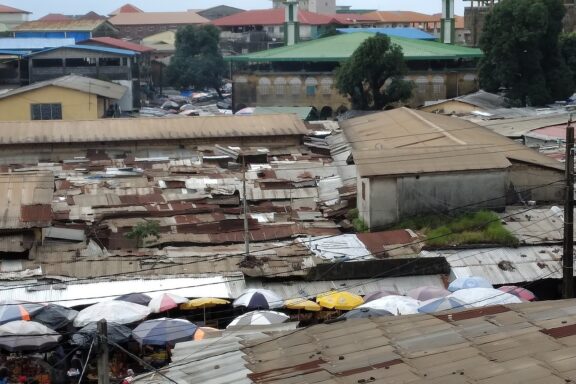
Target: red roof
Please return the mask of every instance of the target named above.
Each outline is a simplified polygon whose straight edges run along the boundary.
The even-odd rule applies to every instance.
[[[115,48],[129,50],[142,53],[154,51],[154,49],[149,47],[127,41],[110,37],[96,37],[85,41],[82,43],[88,43],[92,42],[94,43],[98,43],[98,45],[104,45]]]
[[[38,19],[38,20],[43,21],[64,21],[71,20],[71,18],[63,14],[55,13],[50,13],[46,15]]]
[[[354,24],[364,22],[369,22],[376,21],[379,19],[373,15],[366,14],[344,13],[341,13],[333,15],[337,20],[343,24]]]
[[[80,20],[103,20],[108,19],[104,16],[100,15],[93,11],[91,11],[78,18]]]
[[[224,27],[260,25],[282,25],[285,21],[285,11],[281,8],[276,9],[254,10],[242,12],[232,15],[217,19],[212,22],[215,26]],[[301,24],[308,25],[318,25],[341,24],[339,20],[333,15],[326,15],[299,10],[298,15],[298,20]]]
[[[143,11],[139,8],[131,4],[126,4],[110,13],[110,15],[116,15],[122,13],[142,13]]]
[[[30,14],[31,12],[26,11],[12,7],[4,5],[0,5],[0,13],[8,14],[9,13],[19,13]]]

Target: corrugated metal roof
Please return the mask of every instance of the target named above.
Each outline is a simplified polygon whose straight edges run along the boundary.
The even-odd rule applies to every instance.
[[[61,284],[33,285],[34,289],[10,287],[10,285],[4,285],[4,289],[0,289],[0,300],[20,300],[34,302],[51,302],[66,306],[74,306],[91,304],[114,298],[121,295],[134,292],[148,292],[153,296],[168,292],[190,298],[203,297],[236,298],[246,289],[242,274],[237,274],[231,276],[189,277],[151,278],[147,279],[138,278],[110,281],[76,283],[72,280]]]
[[[45,53],[57,50],[64,50],[68,49],[75,50],[80,50],[96,52],[103,53],[109,53],[117,55],[126,56],[134,56],[139,55],[139,52],[123,49],[113,48],[101,46],[83,45],[69,45],[59,47],[49,48],[38,52],[34,52],[29,55],[30,57],[39,56]]]
[[[550,279],[557,279],[562,277],[562,246],[542,246],[510,248],[471,249],[467,250],[423,252],[423,256],[445,257],[451,267],[453,278],[476,276],[481,276],[487,279],[492,285],[509,285],[518,283],[531,282],[545,278]]]
[[[12,174],[0,174],[0,196],[2,196],[0,203],[0,228],[7,229],[42,227],[50,226],[51,221],[51,211],[50,206],[52,202],[54,181],[54,176],[49,173]]]
[[[27,14],[31,14],[31,12],[26,11],[12,7],[4,5],[0,5],[0,13],[8,14],[17,13]]]
[[[0,49],[15,50],[34,50],[50,48],[71,45],[75,44],[75,40],[72,38],[0,38]]]
[[[285,21],[285,8],[274,8],[272,9],[264,9],[250,10],[223,17],[211,22],[218,27],[234,27],[243,26],[266,25],[283,25]],[[333,15],[310,12],[299,8],[297,17],[300,24],[305,25],[320,25],[341,24],[341,22]]]
[[[370,176],[476,170],[505,169],[511,165],[510,161],[514,160],[549,168],[562,170],[560,163],[509,139],[465,120],[403,108],[358,117],[342,122],[341,126],[353,149],[353,157],[360,176]]]
[[[296,115],[264,115],[260,116],[236,116],[188,117],[165,119],[146,118],[134,119],[108,119],[77,121],[46,121],[0,122],[0,144],[64,143],[83,142],[140,141],[171,140],[209,138],[232,138],[247,137],[304,135],[307,131],[302,121]]]
[[[558,111],[558,113],[548,114],[539,116],[535,115],[524,117],[512,118],[484,119],[469,117],[466,118],[477,124],[487,128],[501,135],[508,137],[520,137],[524,134],[535,129],[567,123],[570,117],[570,112]]]
[[[521,244],[535,245],[540,244],[561,243],[563,239],[563,222],[561,218],[555,215],[553,211],[549,208],[536,208],[526,212],[524,208],[520,207],[508,207],[505,212],[501,214],[507,230],[514,234]]]
[[[88,19],[84,20],[80,19],[74,19],[70,20],[46,21],[40,21],[40,20],[25,22],[11,29],[17,32],[26,31],[91,31],[97,28],[104,23],[109,23],[105,20],[100,20]]]
[[[114,83],[76,75],[69,75],[17,88],[5,93],[0,94],[0,99],[7,98],[24,93],[46,87],[52,86],[80,91],[85,93],[94,94],[112,99],[120,99],[126,93],[127,88],[121,85]]]
[[[200,24],[205,24],[211,21],[193,12],[122,12],[115,15],[109,19],[110,23],[117,26],[132,25],[158,25],[156,24],[170,25],[185,24],[183,25]]]
[[[130,50],[141,53],[153,51],[153,48],[147,47],[143,45],[124,40],[111,37],[94,37],[84,42],[80,42],[79,45],[92,43],[99,44],[125,50]]]
[[[341,33],[355,33],[359,32],[376,33],[384,34],[390,36],[394,36],[412,39],[436,41],[439,38],[422,30],[417,28],[406,27],[400,28],[385,28],[377,27],[375,28],[338,28],[337,31]]]

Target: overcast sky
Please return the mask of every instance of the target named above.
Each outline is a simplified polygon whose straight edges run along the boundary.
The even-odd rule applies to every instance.
[[[221,0],[130,0],[126,1],[116,0],[76,0],[0,0],[0,3],[33,12],[31,19],[35,19],[43,16],[48,13],[83,14],[89,11],[94,11],[100,14],[108,14],[128,1],[145,11],[181,11],[189,9],[202,9],[221,4],[225,4],[247,9],[270,8],[271,0],[245,0],[241,1]],[[356,9],[364,8],[386,10],[409,10],[427,13],[434,13],[441,12],[441,0],[337,0],[337,5],[352,5]],[[464,0],[456,0],[456,14],[463,15]]]

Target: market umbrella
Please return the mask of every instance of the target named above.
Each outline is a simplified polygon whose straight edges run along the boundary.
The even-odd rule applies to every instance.
[[[396,315],[400,315],[413,314],[418,313],[418,308],[420,305],[419,301],[410,297],[397,295],[391,295],[363,304],[358,308],[371,308],[376,309],[385,310]]]
[[[237,317],[229,324],[227,328],[244,326],[259,325],[267,325],[278,324],[286,322],[290,318],[286,314],[275,311],[259,310],[246,313]]]
[[[160,318],[143,322],[132,331],[133,338],[143,345],[153,345],[164,346],[168,344],[173,344],[184,341],[192,340],[197,327],[196,325],[187,320],[183,319]]]
[[[346,310],[351,310],[364,303],[363,297],[344,291],[333,291],[318,295],[316,299],[317,303],[324,307],[329,309]]]
[[[366,294],[363,298],[365,303],[368,302],[384,297],[392,295],[398,295],[398,293],[393,291],[387,290],[381,290],[377,291],[374,291]]]
[[[10,352],[23,351],[44,351],[57,346],[62,336],[53,330],[42,324],[32,321],[19,320],[0,325],[0,348]]]
[[[25,301],[7,300],[0,300],[0,324],[4,324],[12,321],[19,320],[24,320],[28,321],[31,320],[33,314],[40,310],[43,306],[42,304],[26,302]]]
[[[219,329],[208,327],[198,327],[195,332],[193,338],[195,340],[202,340],[208,337],[217,337],[222,335],[222,333]]]
[[[502,286],[497,289],[508,293],[509,293],[520,298],[521,299],[525,301],[534,301],[537,299],[535,295],[531,291],[521,287],[515,286]]]
[[[452,297],[443,297],[441,298],[431,299],[424,302],[421,305],[418,309],[418,312],[423,313],[432,313],[447,310],[464,308],[468,306],[462,301]]]
[[[91,322],[72,335],[71,340],[72,344],[74,344],[83,347],[89,346],[94,338],[98,333],[97,322]],[[108,340],[114,343],[123,343],[129,340],[132,333],[131,329],[124,325],[112,322],[107,322],[107,336]]]
[[[445,289],[440,287],[428,286],[425,286],[417,288],[408,291],[406,295],[420,301],[425,301],[433,299],[440,298],[448,296],[451,292]]]
[[[523,301],[516,296],[493,288],[472,288],[468,289],[458,290],[447,297],[455,298],[465,303],[466,305],[474,307],[482,307],[494,305],[520,303]]]
[[[250,107],[246,107],[236,112],[235,115],[244,116],[252,115],[254,112],[255,108]]]
[[[284,306],[288,309],[298,310],[315,311],[319,311],[322,309],[320,305],[310,300],[302,298],[298,298],[294,299],[289,299],[284,302]]]
[[[204,323],[206,323],[206,308],[211,308],[220,305],[225,305],[231,303],[227,300],[221,299],[219,298],[208,297],[204,298],[199,298],[190,300],[185,303],[180,305],[180,309],[184,310],[203,309]]]
[[[86,308],[79,312],[73,322],[74,326],[78,328],[83,327],[92,322],[96,322],[102,319],[120,324],[129,324],[144,319],[150,314],[150,310],[148,307],[128,302],[113,300],[108,301],[104,301]]]
[[[128,294],[122,295],[114,299],[115,300],[124,301],[146,306],[148,305],[152,298],[149,296],[145,294],[141,293],[130,293]]]
[[[243,306],[249,309],[272,309],[281,308],[284,302],[282,298],[272,291],[265,289],[248,289],[237,298],[234,301],[232,306],[237,307]]]
[[[367,318],[387,316],[393,316],[394,314],[388,311],[380,309],[368,308],[356,308],[349,311],[340,316],[339,319],[346,319]]]
[[[448,287],[449,292],[454,292],[462,289],[477,288],[492,288],[492,284],[484,278],[479,276],[471,276],[467,277],[456,278]]]
[[[55,304],[49,304],[44,306],[32,315],[32,320],[42,324],[52,329],[59,329],[64,327],[69,324],[74,320],[78,313],[78,311],[59,305]]]
[[[175,308],[179,305],[187,302],[188,300],[187,298],[177,295],[169,293],[162,293],[162,294],[153,298],[148,304],[148,306],[153,313],[157,313],[169,310]]]

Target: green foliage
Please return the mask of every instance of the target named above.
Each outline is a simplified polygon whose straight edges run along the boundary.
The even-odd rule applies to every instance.
[[[352,224],[356,232],[367,232],[369,231],[369,227],[367,225],[361,218],[357,217],[352,220]]]
[[[167,69],[167,76],[169,84],[181,88],[186,88],[193,87],[201,89],[206,88],[214,88],[220,95],[220,90],[222,83],[223,74],[225,73],[225,64],[219,48],[219,31],[214,25],[204,25],[200,26],[190,25],[182,28],[177,31],[175,45],[176,51]]]
[[[559,36],[562,30],[562,20],[565,11],[561,0],[506,0],[498,3],[487,17],[480,41],[480,46],[485,54],[480,63],[479,74],[480,86],[487,91],[496,92],[503,88],[507,97],[513,105],[542,105],[569,97],[574,92],[574,84],[571,73],[560,50]]]
[[[470,244],[497,244],[507,246],[514,246],[518,245],[518,239],[513,236],[502,224],[497,214],[491,211],[482,210],[477,212],[462,214],[452,218],[446,218],[446,216],[436,215],[419,216],[403,221],[396,226],[398,228],[409,228],[418,230],[425,233],[427,237],[427,244],[433,246],[440,247]]]
[[[148,237],[154,237],[157,239],[159,238],[160,224],[156,221],[145,221],[147,222],[140,223],[133,227],[130,232],[126,233],[126,238],[132,239],[136,239],[139,247],[143,246],[143,240]]]
[[[408,100],[411,96],[414,87],[413,83],[403,80],[403,76],[408,72],[401,47],[396,44],[392,44],[389,37],[380,33],[365,40],[356,50],[349,59],[342,64],[337,70],[335,84],[340,93],[351,98],[353,108],[364,110],[380,110],[391,103]]]
[[[352,208],[354,209],[350,209],[346,214],[346,218],[351,221],[359,217],[359,210],[356,208]]]
[[[575,85],[576,83],[576,32],[572,32],[568,33],[565,33],[560,36],[560,47],[562,55],[567,65],[570,69],[572,73],[572,78]]]

